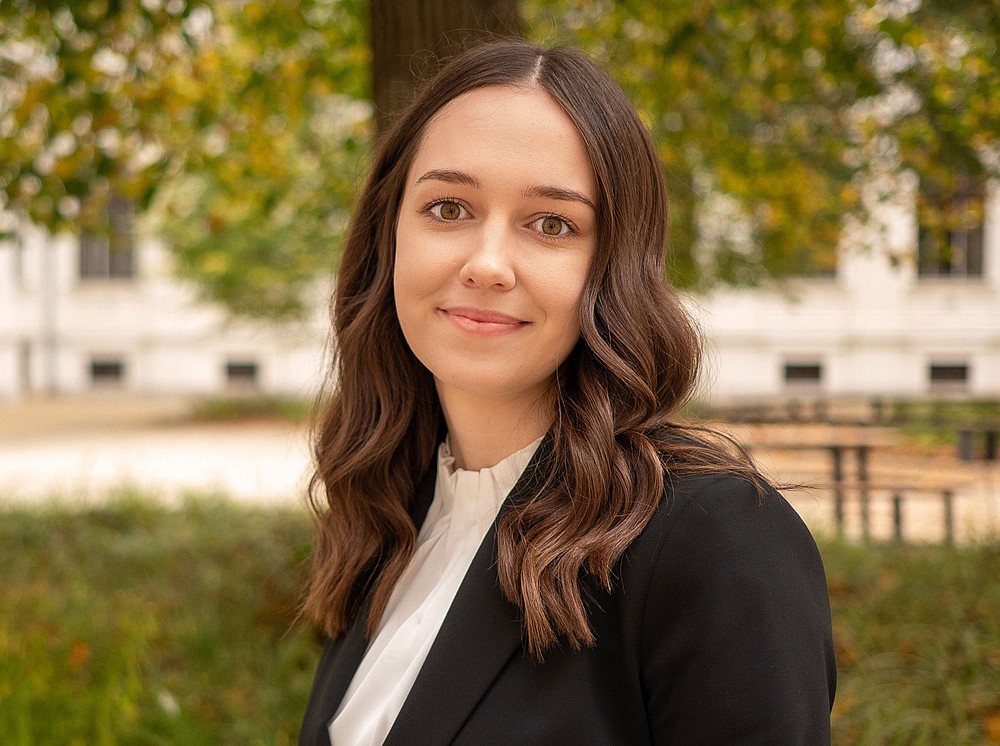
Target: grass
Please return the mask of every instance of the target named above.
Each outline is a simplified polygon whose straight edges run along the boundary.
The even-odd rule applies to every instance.
[[[134,495],[119,498],[106,506],[76,512],[55,506],[0,512],[0,709],[0,743],[13,746],[59,744],[294,744],[319,650],[314,633],[293,623],[312,532],[309,519],[301,513],[236,505],[216,498],[189,499],[180,509],[168,510]],[[834,744],[1000,744],[1000,546],[862,546],[826,541],[820,545],[827,565],[840,667],[840,684],[833,718]]]
[[[306,421],[310,416],[315,402],[295,398],[259,395],[233,396],[203,399],[193,402],[191,417],[195,422],[224,422],[267,419],[272,420],[277,419],[295,423]]]

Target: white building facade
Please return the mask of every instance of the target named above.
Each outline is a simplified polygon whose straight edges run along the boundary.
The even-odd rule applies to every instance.
[[[956,395],[1000,399],[1000,189],[988,190],[985,217],[963,264],[946,268],[946,273],[922,266],[918,257],[919,229],[914,197],[885,208],[881,218],[886,228],[874,246],[842,249],[835,276],[814,279],[795,279],[779,290],[721,289],[691,302],[708,338],[705,398],[715,403],[800,396],[916,398]],[[30,395],[59,395],[113,389],[141,395],[194,394],[215,396],[235,391],[306,397],[313,395],[321,376],[327,340],[327,309],[318,307],[313,319],[291,327],[230,321],[221,309],[198,301],[195,289],[171,277],[169,253],[154,240],[122,247],[70,237],[52,238],[30,227],[0,246],[0,402]]]
[[[919,256],[921,231],[918,224],[915,192],[881,208],[876,216],[884,230],[874,232],[876,239],[860,246],[845,245],[839,252],[836,272],[832,277],[791,280],[780,290],[722,288],[693,302],[709,341],[705,388],[711,401],[726,403],[759,398],[820,397],[824,398],[867,397],[914,399],[944,397],[1000,398],[1000,190],[992,183],[986,190],[983,220],[966,235],[954,237],[963,247],[963,255],[942,266]]]
[[[116,390],[138,395],[217,395],[254,393],[311,398],[321,378],[327,331],[325,309],[319,308],[311,321],[292,325],[257,324],[232,321],[220,307],[198,301],[196,289],[173,278],[168,252],[154,240],[127,247],[132,256],[123,263],[95,248],[70,235],[52,239],[40,230],[29,228],[0,249],[0,400],[35,395],[59,395]]]

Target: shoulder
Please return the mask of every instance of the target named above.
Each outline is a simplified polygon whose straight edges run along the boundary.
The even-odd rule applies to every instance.
[[[759,592],[762,599],[796,598],[797,603],[810,599],[818,612],[828,613],[825,575],[818,549],[810,532],[796,512],[780,493],[764,481],[757,485],[742,477],[727,472],[673,479],[668,482],[661,505],[637,542],[637,550],[646,556],[651,589],[725,594],[736,593],[746,597]]]
[[[759,542],[761,535],[799,539],[813,547],[811,536],[795,511],[778,491],[760,475],[745,471],[746,466],[728,451],[725,437],[708,430],[678,427],[655,432],[655,438],[667,456],[664,469],[664,490],[661,502],[641,540],[659,542],[670,532],[672,543],[715,541],[722,545]],[[719,464],[692,474],[694,464]]]
[[[811,554],[816,552],[815,544],[809,531],[796,512],[780,493],[764,480],[756,484],[740,475],[724,472],[667,478],[662,501],[637,543],[643,551],[669,556],[694,551],[713,551],[723,560],[731,551],[766,553],[770,547],[776,550],[792,548]]]
[[[827,590],[822,562],[812,535],[786,500],[766,483],[760,491],[751,482],[733,474],[719,473],[675,479],[669,484],[657,513],[632,548],[625,586],[640,605],[640,650],[651,698],[653,719],[675,735],[690,726],[718,734],[720,742],[741,742],[734,733],[774,734],[778,725],[762,713],[785,713],[782,738],[772,742],[819,743],[828,738],[829,710],[836,681]],[[707,719],[693,721],[677,714],[685,708],[701,708]],[[818,734],[820,740],[800,739],[802,733]]]

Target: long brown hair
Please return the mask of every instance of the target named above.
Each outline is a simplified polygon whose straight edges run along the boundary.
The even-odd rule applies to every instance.
[[[596,250],[580,306],[581,340],[557,372],[548,478],[532,499],[505,509],[498,518],[498,575],[505,596],[522,610],[527,645],[538,657],[562,637],[574,648],[594,643],[579,585],[585,572],[610,589],[615,563],[648,522],[665,494],[665,481],[680,473],[729,470],[758,482],[751,463],[715,446],[696,429],[681,427],[670,420],[697,381],[700,339],[664,274],[666,191],[653,141],[619,86],[581,54],[562,48],[543,50],[522,41],[500,41],[472,49],[445,66],[381,140],[368,182],[356,206],[342,256],[332,314],[335,362],[331,372],[329,405],[318,424],[314,444],[317,467],[309,492],[318,528],[312,578],[303,610],[331,637],[343,633],[357,614],[365,592],[374,593],[366,628],[372,636],[394,586],[414,550],[417,531],[408,509],[416,486],[431,466],[442,416],[431,374],[418,362],[405,341],[395,313],[392,288],[395,225],[407,175],[428,120],[449,101],[473,89],[495,85],[541,87],[559,103],[582,136],[599,189]]]

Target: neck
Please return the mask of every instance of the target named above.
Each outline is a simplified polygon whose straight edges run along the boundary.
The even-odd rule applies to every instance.
[[[542,391],[514,398],[486,397],[446,389],[439,385],[438,393],[448,430],[449,443],[456,467],[468,470],[478,470],[491,467],[540,437],[547,431],[553,421],[553,405],[551,393]]]

